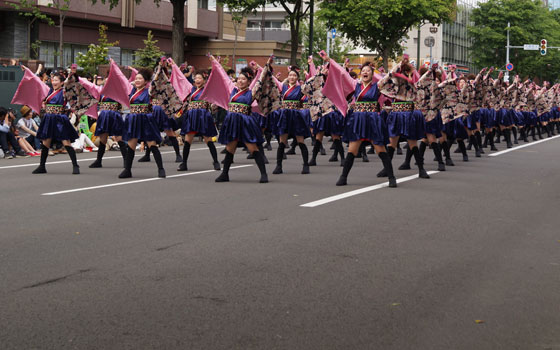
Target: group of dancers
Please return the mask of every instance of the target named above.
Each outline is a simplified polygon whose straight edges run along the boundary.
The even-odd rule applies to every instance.
[[[352,77],[345,65],[340,65],[321,51],[322,65],[315,68],[312,57],[308,60],[309,70],[303,74],[298,67],[291,66],[286,80],[280,83],[273,71],[272,56],[263,68],[254,62],[241,70],[234,84],[218,60],[209,54],[212,70],[196,70],[191,84],[172,60],[163,58],[153,71],[148,68],[135,69],[128,79],[115,63],[111,62],[110,70],[101,87],[71,73],[67,78],[56,72],[51,78],[52,87],[48,87],[27,69],[17,93],[19,104],[23,101],[43,117],[36,136],[42,141],[40,163],[33,174],[47,173],[46,162],[51,144],[58,141],[64,145],[72,162],[74,175],[81,172],[71,144],[78,136],[67,115],[67,106],[77,115],[87,114],[97,119],[95,134],[100,140],[97,158],[89,167],[101,169],[108,137],[115,137],[123,158],[123,169],[118,178],[130,178],[137,144],[142,141],[146,146],[146,153],[139,161],[150,161],[150,153],[155,161],[159,178],[167,176],[159,148],[162,132],[168,136],[176,153],[177,171],[187,171],[190,148],[195,136],[202,136],[212,158],[213,169],[221,172],[215,182],[229,182],[229,172],[237,147],[244,147],[258,166],[261,184],[268,182],[266,148],[271,150],[270,142],[273,134],[277,138],[278,146],[273,174],[282,174],[285,155],[299,146],[302,159],[301,174],[309,174],[311,166],[317,166],[317,155],[324,150],[323,141],[325,136],[331,136],[334,153],[329,162],[339,162],[343,169],[336,186],[346,185],[355,159],[360,156],[367,160],[367,153],[376,153],[384,166],[376,177],[387,177],[390,187],[398,187],[392,161],[400,141],[407,140],[405,160],[398,170],[411,169],[411,161],[414,157],[420,178],[430,178],[424,167],[425,148],[432,148],[440,172],[453,165],[450,148],[456,141],[464,162],[469,160],[467,150],[474,147],[476,157],[480,157],[486,147],[496,151],[495,144],[503,137],[508,148],[520,140],[527,142],[560,132],[560,86],[545,82],[540,86],[530,80],[521,81],[517,75],[511,83],[503,80],[503,71],[492,77],[494,68],[483,69],[476,75],[457,75],[455,66],[449,66],[447,72],[436,64],[415,69],[406,55],[387,74],[379,73],[369,61],[362,65],[358,77]],[[219,106],[228,112],[218,133],[212,113]],[[225,155],[221,166],[213,140],[217,135],[219,144],[225,145]],[[183,139],[182,155],[175,134],[178,128]],[[305,141],[312,137],[311,158]],[[349,146],[345,155],[344,142]],[[32,90],[40,93],[25,93]]]

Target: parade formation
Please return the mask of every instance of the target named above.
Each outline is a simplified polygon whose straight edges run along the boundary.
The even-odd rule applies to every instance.
[[[310,174],[312,166],[318,166],[317,155],[323,151],[324,136],[331,136],[333,153],[328,162],[340,162],[342,171],[335,185],[346,186],[356,157],[368,161],[367,154],[377,153],[383,166],[376,177],[386,177],[390,187],[397,187],[393,161],[395,152],[401,152],[399,142],[406,141],[405,159],[397,170],[410,170],[413,157],[420,178],[430,178],[424,167],[427,148],[431,148],[440,172],[453,165],[452,145],[456,143],[463,162],[469,161],[469,149],[479,158],[487,150],[496,151],[495,143],[504,141],[509,149],[520,141],[529,142],[560,132],[560,84],[552,85],[546,81],[540,86],[529,79],[523,81],[516,75],[512,82],[505,81],[502,71],[492,79],[493,68],[484,68],[476,75],[458,75],[451,64],[446,71],[436,64],[422,66],[417,72],[406,54],[386,75],[369,62],[363,64],[356,79],[352,77],[346,63],[341,65],[322,52],[323,65],[315,67],[312,56],[308,60],[308,69],[303,72],[297,67],[291,65],[287,78],[281,82],[276,77],[271,57],[263,68],[253,61],[233,81],[224,70],[218,59],[209,54],[211,70],[195,70],[191,84],[172,59],[163,57],[157,67],[133,69],[129,79],[113,61],[108,76],[93,83],[82,77],[73,68],[66,77],[61,71],[52,75],[50,87],[27,68],[13,101],[26,105],[42,117],[36,137],[41,140],[40,164],[32,174],[47,174],[47,160],[52,142],[62,142],[72,162],[72,174],[81,173],[72,144],[79,137],[69,118],[69,112],[78,116],[87,115],[98,120],[95,135],[101,139],[96,159],[88,168],[101,168],[108,138],[112,136],[118,144],[123,160],[123,169],[118,178],[131,178],[137,144],[144,143],[146,154],[138,161],[150,161],[150,154],[155,159],[158,176],[164,178],[166,173],[159,148],[163,133],[167,135],[176,155],[177,171],[187,171],[190,148],[195,136],[201,136],[209,150],[213,169],[221,172],[215,182],[228,182],[230,169],[237,148],[243,147],[258,166],[261,184],[268,182],[266,149],[271,150],[271,134],[278,140],[276,164],[272,173],[281,178],[286,154],[294,154],[298,147],[302,158],[302,174]],[[219,131],[213,116],[219,108],[228,111]],[[221,166],[214,140],[226,146]],[[183,141],[182,155],[175,133],[179,128]],[[308,137],[312,139],[311,158],[305,141]]]

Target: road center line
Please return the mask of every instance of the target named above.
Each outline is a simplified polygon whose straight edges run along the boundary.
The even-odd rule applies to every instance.
[[[307,203],[300,205],[302,207],[306,207],[311,208],[330,203],[339,200],[347,198],[358,195],[364,193],[376,190],[383,188],[388,187],[389,183],[385,182],[380,184],[379,184],[347,192],[336,195],[319,200]],[[418,178],[418,174],[397,179],[397,183],[401,183],[413,180]],[[429,176],[440,172],[438,171],[428,171]]]
[[[29,163],[27,164],[23,164],[7,166],[0,167],[0,170],[26,167],[37,166],[40,164],[38,163]],[[47,161],[46,166],[58,164],[63,164],[72,162],[68,159],[63,161]],[[110,159],[122,159],[121,155],[116,156],[109,156],[103,157],[103,160]],[[79,162],[89,161],[93,161],[97,158],[84,158],[76,160]],[[191,149],[193,151],[208,150],[207,147]],[[160,154],[167,154],[176,153],[173,151],[165,151]],[[139,157],[143,156],[143,153],[138,153],[138,150],[134,157]],[[219,146],[215,149],[220,149],[226,146]],[[66,154],[58,154],[61,155],[66,156]],[[96,152],[92,152],[90,153],[96,154]],[[49,159],[51,158],[53,157],[49,157]]]
[[[163,178],[155,177],[151,178],[135,180],[113,183],[109,184],[86,187],[79,188],[60,191],[55,192],[43,193],[44,196],[48,196],[78,192],[91,190],[110,187],[120,186],[140,183],[159,180],[163,180]],[[167,176],[167,178],[171,178],[187,176],[195,175],[214,172],[218,173],[219,172],[213,169],[211,170],[207,170],[188,173],[179,174]],[[243,165],[231,167],[230,170],[248,167],[252,167],[254,165],[249,164],[247,165]]]
[[[551,137],[541,140],[535,141],[522,145],[511,148],[497,152],[489,154],[488,156],[491,157],[497,156],[510,152],[527,147],[528,147],[544,142],[549,141],[553,139],[558,138],[560,137],[560,135],[556,135],[556,136]]]

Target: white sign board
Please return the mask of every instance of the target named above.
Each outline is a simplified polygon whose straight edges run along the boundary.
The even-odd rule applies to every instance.
[[[524,50],[540,50],[539,45],[525,44],[524,46]]]

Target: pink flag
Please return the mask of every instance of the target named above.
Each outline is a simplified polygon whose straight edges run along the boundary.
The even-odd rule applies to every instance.
[[[256,74],[255,73],[255,77],[252,81],[249,87],[249,89],[251,89],[252,90],[254,86],[255,86],[258,81],[260,76],[261,76],[263,69],[262,67],[259,67]]]
[[[176,92],[181,101],[185,101],[185,100],[192,91],[192,85],[189,81],[184,75],[176,64],[172,63],[172,71],[170,81]]]
[[[355,90],[355,82],[345,69],[342,67],[332,59],[330,59],[330,64],[328,76],[322,91],[324,95],[335,105],[344,116],[346,117],[348,105],[346,97]]]
[[[234,84],[233,83],[221,65],[217,60],[212,60],[212,70],[202,94],[200,99],[213,103],[225,109],[227,109],[229,102],[231,93],[234,88]]]
[[[131,67],[130,66],[131,73],[130,78],[127,80],[131,83],[134,82],[135,78],[138,73],[138,72],[135,68]]]
[[[132,89],[132,87],[120,69],[112,59],[111,62],[109,74],[104,86],[101,91],[101,94],[110,98],[116,101],[125,106],[130,107],[129,99],[129,95]]]
[[[45,84],[32,72],[26,67],[24,67],[25,71],[24,75],[12,99],[11,104],[26,105],[30,107],[34,112],[39,113],[41,109],[43,100],[48,96],[49,91],[49,87]]]
[[[306,77],[305,78],[306,80],[316,75],[316,71],[317,73],[316,68],[313,62],[311,62],[311,64],[309,66],[309,71]]]
[[[98,100],[100,99],[100,95],[101,87],[96,85],[84,78],[80,77],[79,79],[79,83],[84,87],[91,96]]]

